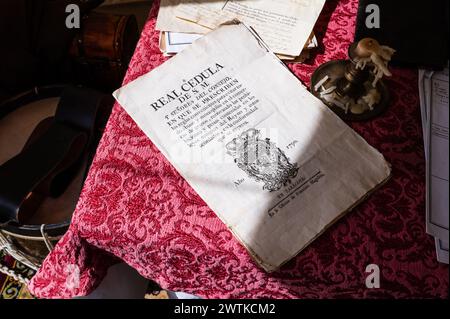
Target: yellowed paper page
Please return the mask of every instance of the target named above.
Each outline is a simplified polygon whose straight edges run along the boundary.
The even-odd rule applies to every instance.
[[[307,42],[316,21],[323,7],[325,0],[251,0],[221,1],[194,0],[190,1],[181,2],[173,12],[177,17],[194,22],[199,25],[212,29],[227,21],[237,19],[245,23],[255,29],[256,31],[274,52],[288,56],[298,56]]]
[[[161,0],[156,23],[155,29],[159,31],[170,31],[174,32],[195,33],[203,34],[209,32],[210,29],[201,26],[197,24],[180,19],[176,17],[176,7],[184,0]]]

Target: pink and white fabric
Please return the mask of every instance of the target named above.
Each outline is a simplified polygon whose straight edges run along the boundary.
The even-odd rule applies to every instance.
[[[154,280],[167,289],[191,293],[207,298],[340,298],[433,297],[448,298],[448,266],[437,263],[433,238],[425,234],[425,166],[417,84],[417,69],[394,69],[392,79],[387,80],[393,98],[391,105],[386,113],[368,122],[351,124],[353,128],[382,153],[392,165],[393,177],[388,183],[334,225],[300,254],[275,273],[267,274],[254,263],[246,251],[214,213],[192,189],[117,103],[114,108],[91,168],[69,230],[45,261],[42,267],[32,280],[29,287],[36,296],[46,298],[67,298],[90,293],[99,283],[108,268],[120,258],[136,269],[144,276]],[[288,66],[307,86],[311,75],[317,66],[332,59],[346,58],[347,49],[353,38],[357,7],[357,0],[329,0],[326,5],[315,27],[316,36],[323,45],[319,53],[308,64],[295,64]],[[159,33],[154,30],[159,1],[155,1],[128,70],[124,84],[151,70],[165,61],[158,47]],[[380,289],[367,289],[365,283],[366,265],[376,263],[381,271]]]

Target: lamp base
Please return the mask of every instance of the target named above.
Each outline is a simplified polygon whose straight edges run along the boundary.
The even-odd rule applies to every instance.
[[[354,121],[362,121],[371,119],[379,115],[386,110],[389,104],[390,97],[388,89],[381,79],[378,81],[375,87],[372,87],[369,81],[364,84],[361,93],[358,97],[352,99],[353,102],[351,108],[346,108],[331,101],[326,99],[321,95],[321,91],[326,90],[332,87],[338,87],[341,80],[345,78],[346,69],[348,65],[352,63],[350,60],[334,60],[323,64],[314,71],[311,80],[311,92],[320,99],[334,112],[343,120]],[[360,98],[364,96],[371,90],[376,90],[375,94],[379,97],[378,102],[370,107]],[[318,88],[317,84],[327,77],[329,78]],[[344,98],[352,98],[348,97],[344,96]]]

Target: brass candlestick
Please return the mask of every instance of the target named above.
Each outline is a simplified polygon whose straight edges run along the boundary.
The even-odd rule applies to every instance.
[[[369,38],[365,38],[360,41],[351,45],[348,50],[349,60],[335,60],[325,63],[316,69],[311,78],[311,92],[320,99],[342,119],[355,121],[362,120],[368,120],[382,113],[387,107],[389,103],[389,93],[387,88],[382,79],[383,76],[392,76],[387,67],[392,55],[396,51],[388,47],[379,45],[376,40]]]

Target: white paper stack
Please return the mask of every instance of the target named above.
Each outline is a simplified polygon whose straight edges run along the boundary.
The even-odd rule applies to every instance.
[[[251,0],[227,1],[222,0],[214,1],[207,1],[193,0],[189,1],[175,0],[161,0],[160,8],[157,20],[156,29],[160,31],[160,48],[164,55],[173,55],[180,52],[195,40],[219,26],[232,20],[238,20],[245,23],[258,33],[261,38],[266,42],[271,50],[282,60],[300,63],[309,58],[311,49],[318,47],[317,40],[312,31],[315,23],[323,7],[325,0],[263,0],[255,1]]]
[[[426,225],[427,233],[435,237],[436,250],[438,262],[449,263],[449,186],[448,182],[449,176],[449,102],[448,98],[449,92],[449,68],[439,72],[427,70],[419,70],[419,84],[420,102],[426,163],[426,190],[427,194],[426,211]]]

